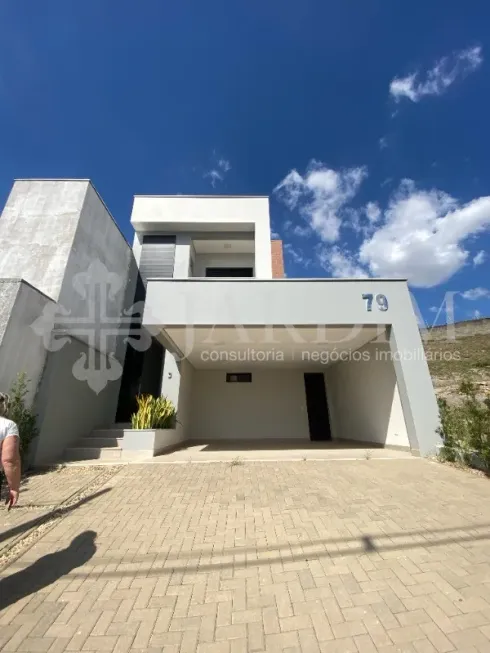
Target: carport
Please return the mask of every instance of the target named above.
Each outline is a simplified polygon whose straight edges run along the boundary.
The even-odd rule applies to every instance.
[[[309,279],[149,279],[143,322],[166,348],[161,391],[176,403],[180,421],[178,438],[182,441],[266,440],[301,441],[350,440],[387,447],[402,447],[423,455],[433,452],[439,442],[437,406],[419,332],[406,282],[402,280],[370,279],[363,280]]]
[[[310,446],[310,442],[331,443],[333,448],[343,441],[350,446],[394,447],[409,450],[409,443],[393,365],[384,325],[347,325],[330,327],[293,326],[185,327],[167,328],[166,336],[186,358],[179,365],[182,384],[189,399],[189,409],[181,417],[186,423],[186,440],[198,443],[234,442],[240,448],[240,443],[269,442],[273,450],[277,448],[274,442],[281,442],[285,448]]]

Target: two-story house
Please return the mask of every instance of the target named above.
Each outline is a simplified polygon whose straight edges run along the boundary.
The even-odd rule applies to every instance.
[[[278,443],[342,440],[404,448],[425,456],[439,444],[437,404],[407,283],[401,279],[366,279],[290,278],[284,276],[281,241],[271,240],[268,197],[202,196],[135,196],[131,220],[135,238],[132,249],[89,180],[20,180],[15,183],[0,220],[0,390],[7,391],[18,372],[25,372],[31,382],[30,398],[38,415],[40,434],[33,454],[37,463],[50,462],[92,431],[129,421],[138,391],[167,395],[178,408],[178,426],[174,444],[187,442],[274,440]],[[152,338],[133,338],[132,310],[139,306],[139,330]]]
[[[176,403],[181,424],[181,439],[194,441],[279,439],[285,441],[345,439],[405,448],[425,454],[435,448],[438,417],[436,401],[406,280],[394,279],[296,279],[284,277],[282,263],[282,243],[271,241],[268,197],[192,196],[135,196],[131,222],[135,230],[133,251],[147,292],[143,321],[166,350],[160,391]]]

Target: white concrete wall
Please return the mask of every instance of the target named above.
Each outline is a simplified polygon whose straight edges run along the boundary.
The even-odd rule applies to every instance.
[[[332,434],[333,438],[355,440],[409,448],[409,441],[398,389],[394,365],[389,358],[389,344],[368,344],[353,354],[362,357],[360,361],[352,360],[335,363],[325,371],[325,376]]]
[[[168,229],[165,225],[172,225],[179,224],[185,229],[186,225],[195,223],[204,226],[209,223],[237,226],[241,224],[245,225],[268,220],[269,210],[269,201],[267,196],[191,196],[180,195],[176,196],[135,196],[133,206],[131,221],[135,228],[141,223],[146,224],[153,223],[163,230]]]
[[[39,416],[40,435],[33,451],[35,465],[42,465],[60,460],[64,450],[80,438],[89,434],[93,429],[111,426],[115,415],[119,389],[119,382],[111,382],[97,395],[86,382],[77,380],[73,374],[73,365],[83,357],[88,356],[89,348],[85,343],[72,339],[70,343],[66,344],[60,351],[49,353],[36,401],[36,411]]]
[[[255,247],[254,264],[256,278],[272,279],[271,235],[268,197],[198,196],[135,196],[134,201],[131,222],[138,233],[151,233],[164,232],[176,234],[200,230],[209,232],[238,231],[253,231],[255,235]],[[138,260],[140,245],[140,236],[134,243],[135,256]]]
[[[132,248],[135,261],[139,269],[142,248],[143,238],[144,234],[142,233],[135,232],[133,240],[133,244]]]
[[[21,281],[18,279],[10,279],[0,279],[0,346],[6,332],[12,311],[18,294]]]
[[[191,439],[209,441],[222,439],[233,440],[266,439],[302,439],[309,440],[309,432],[303,370],[272,370],[258,369],[252,371],[252,383],[226,383],[226,370],[195,370],[192,388],[191,421]]]
[[[36,288],[22,284],[3,339],[2,384],[7,386],[19,371],[25,371],[32,382],[40,432],[35,451],[37,463],[49,462],[60,456],[65,447],[94,428],[111,425],[115,416],[120,379],[113,380],[98,394],[73,376],[73,365],[87,360],[89,352],[94,350],[107,354],[114,354],[121,364],[124,360],[126,346],[124,333],[108,334],[98,319],[99,310],[93,310],[101,297],[107,301],[99,306],[102,322],[106,317],[113,331],[124,308],[132,306],[137,276],[137,267],[130,248],[117,225],[94,188],[88,180],[26,180],[15,182],[0,221],[0,276],[22,277]],[[60,351],[46,354],[42,338],[30,327],[50,297],[66,309],[72,322],[65,331],[72,341],[64,343]],[[92,264],[100,262],[110,275],[95,279]],[[87,274],[86,284],[79,278],[78,288],[75,279],[81,274]],[[97,288],[95,297],[89,289],[95,281]],[[42,296],[37,289],[49,296]]]
[[[166,397],[172,401],[177,410],[178,423],[176,429],[179,441],[190,439],[191,417],[194,409],[191,401],[194,374],[195,370],[187,360],[178,361],[170,352],[166,351],[162,378],[161,395]]]
[[[138,271],[131,249],[105,205],[91,184],[86,187],[86,193],[73,241],[73,246],[68,259],[62,286],[59,296],[59,304],[70,311],[70,315],[82,318],[81,326],[86,325],[89,333],[78,332],[77,337],[84,342],[89,342],[89,337],[95,336],[96,349],[105,353],[114,353],[120,362],[124,360],[125,351],[124,336],[120,337],[102,333],[90,322],[91,308],[90,303],[99,302],[98,297],[92,298],[88,292],[88,285],[79,286],[75,280],[99,263],[108,273],[108,277],[92,278],[88,282],[97,284],[104,296],[106,315],[116,322],[122,311],[133,303]],[[85,296],[79,291],[85,291]]]
[[[191,251],[192,243],[191,236],[187,234],[178,234],[176,237],[175,253],[173,277],[176,278],[188,278],[191,264]]]
[[[32,403],[36,394],[46,360],[47,354],[43,341],[34,331],[30,325],[41,316],[45,307],[54,302],[24,282],[17,280],[0,280],[0,311],[3,327],[0,334],[0,391],[8,392],[19,373],[24,372],[29,382],[29,393],[27,397],[28,403]]]
[[[179,442],[186,440],[191,439],[191,422],[194,408],[192,401],[192,392],[194,381],[195,371],[191,364],[186,360],[182,360],[179,364],[180,372],[180,381],[179,394],[177,402],[177,415],[178,421],[176,429]]]
[[[89,185],[88,180],[18,180],[14,184],[0,219],[0,278],[22,278],[56,301],[59,297],[65,273],[67,262],[72,250],[80,214]]]
[[[206,267],[251,267],[253,270],[255,266],[255,259],[254,254],[196,254],[194,265],[194,277],[206,277]]]

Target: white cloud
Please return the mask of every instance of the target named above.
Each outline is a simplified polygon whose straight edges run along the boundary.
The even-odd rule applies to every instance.
[[[356,261],[353,255],[346,250],[342,251],[336,246],[329,248],[320,248],[318,251],[318,261],[323,268],[332,274],[332,276],[339,278],[366,278],[370,275]]]
[[[481,197],[472,201],[465,205],[461,205],[453,198],[440,190],[421,191],[416,189],[414,182],[405,179],[392,197],[384,214],[383,222],[379,229],[362,243],[359,250],[359,263],[367,266],[373,276],[402,277],[408,278],[411,285],[421,287],[432,287],[444,282],[456,273],[467,261],[469,254],[464,245],[467,238],[484,230],[490,226],[490,197]]]
[[[485,260],[485,252],[471,255],[466,244],[478,234],[490,228],[490,196],[482,196],[464,204],[439,189],[419,190],[412,180],[403,180],[391,194],[387,207],[383,208],[376,202],[369,202],[361,209],[350,205],[367,173],[364,167],[335,171],[313,160],[303,177],[294,169],[275,187],[275,192],[291,211],[299,213],[299,224],[287,219],[283,227],[284,232],[292,236],[317,236],[320,242],[316,252],[318,263],[334,276],[364,276],[406,278],[412,286],[429,288],[444,283],[464,266],[473,262],[476,266]],[[343,236],[350,232],[349,250],[331,247],[340,240],[341,232]]]
[[[296,225],[293,229],[292,231],[294,235],[301,237],[306,237],[310,235],[311,235],[311,227],[307,226]]]
[[[218,166],[224,173],[228,172],[231,168],[231,165],[229,161],[223,158],[220,158],[218,162]]]
[[[482,315],[480,311],[476,309],[475,309],[472,314],[473,319],[479,319],[481,316]]]
[[[435,306],[431,306],[429,310],[434,313],[437,313],[439,310],[439,308]]]
[[[291,243],[287,243],[283,245],[286,256],[290,258],[294,263],[301,265],[306,268],[312,263],[311,258],[307,257],[300,248],[294,247]]]
[[[386,149],[388,146],[388,140],[386,136],[384,136],[379,139],[378,143],[381,150]]]
[[[215,188],[217,184],[223,182],[226,174],[231,168],[231,162],[223,158],[216,158],[216,153],[214,150],[213,153],[212,160],[214,160],[214,164],[212,168],[208,171],[204,173],[203,178],[208,178],[213,188]]]
[[[376,223],[379,219],[381,215],[381,210],[379,206],[376,202],[368,202],[365,208],[366,215],[371,223]]]
[[[483,63],[482,48],[478,46],[459,51],[437,61],[433,68],[427,71],[424,80],[419,81],[419,72],[414,72],[403,78],[394,78],[390,85],[390,93],[396,101],[400,101],[404,97],[409,99],[413,102],[417,102],[423,97],[432,95],[439,96],[459,78],[463,78],[478,68]]]
[[[479,299],[486,298],[490,298],[490,290],[482,287],[478,287],[476,288],[470,289],[461,293],[462,297],[466,300],[475,301]]]
[[[309,165],[304,176],[293,170],[277,185],[274,191],[290,210],[298,209],[300,214],[323,241],[332,243],[338,240],[343,220],[344,207],[356,194],[360,185],[367,175],[366,168],[360,167],[337,171],[330,169],[322,163],[312,160]]]
[[[222,173],[218,170],[216,169],[212,169],[204,174],[204,178],[209,178],[211,184],[213,188],[215,188],[217,183],[223,181],[224,177]]]
[[[483,249],[477,253],[473,259],[473,263],[475,267],[476,266],[480,265],[485,262],[485,261],[487,257],[486,253]]]

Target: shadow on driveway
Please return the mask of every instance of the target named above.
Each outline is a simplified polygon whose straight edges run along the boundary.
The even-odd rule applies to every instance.
[[[0,533],[0,543],[25,532],[37,524],[48,520],[54,516],[61,517],[75,510],[81,506],[109,492],[111,488],[105,488],[83,498],[71,505],[61,508],[56,508],[49,512],[28,521],[20,524],[8,530],[6,530]],[[14,510],[23,509],[22,504],[17,507],[14,507]],[[42,506],[40,506],[39,510],[42,510]]]
[[[97,533],[88,529],[75,537],[67,548],[41,557],[31,565],[19,571],[0,580],[0,611],[24,597],[31,595],[52,584],[62,577],[66,575],[74,569],[83,565],[93,557],[96,551],[95,540]]]

